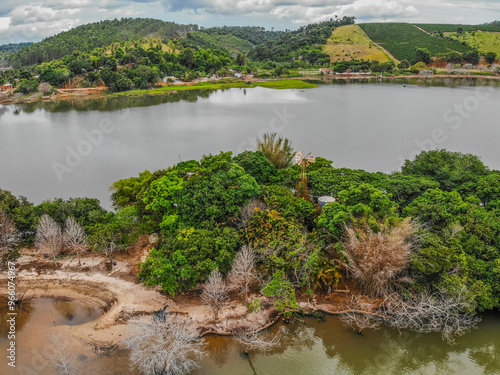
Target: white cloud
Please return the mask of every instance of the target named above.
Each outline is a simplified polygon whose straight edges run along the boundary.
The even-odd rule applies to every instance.
[[[12,26],[42,23],[51,23],[57,21],[65,20],[69,21],[75,15],[81,11],[80,9],[76,8],[57,10],[39,5],[19,6],[10,13],[11,23]]]
[[[10,17],[0,17],[0,30],[7,30],[10,24]]]
[[[340,7],[341,14],[344,15],[352,14],[359,18],[379,19],[408,18],[416,16],[419,12],[413,5],[409,5],[407,0],[356,0],[351,4],[345,5]]]

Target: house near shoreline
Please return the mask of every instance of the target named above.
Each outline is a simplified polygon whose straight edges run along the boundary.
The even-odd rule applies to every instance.
[[[12,88],[12,84],[8,83],[4,84],[0,86],[0,91],[4,91],[11,90]]]

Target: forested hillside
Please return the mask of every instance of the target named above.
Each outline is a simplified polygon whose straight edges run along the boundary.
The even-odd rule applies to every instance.
[[[249,57],[259,61],[264,61],[268,60],[281,62],[297,60],[306,60],[313,64],[321,61],[329,63],[330,57],[322,51],[321,46],[325,44],[331,35],[334,28],[350,24],[354,24],[354,17],[344,17],[341,19],[337,19],[309,25],[302,27],[295,31],[289,32],[277,39],[268,41],[263,44],[256,47],[250,52]]]
[[[14,53],[18,52],[21,48],[29,46],[33,43],[30,42],[27,42],[23,43],[11,43],[3,45],[0,45],[0,60],[8,60]]]
[[[200,27],[200,31],[212,35],[233,35],[241,39],[247,40],[256,45],[261,44],[268,41],[278,39],[282,37],[286,34],[286,31],[266,31],[264,27],[254,26],[224,26],[222,27],[216,27],[206,28]]]
[[[181,45],[186,48],[193,48],[197,49],[201,48],[206,49],[215,49],[230,53],[248,53],[254,46],[250,41],[242,39],[231,34],[218,35],[216,34],[210,35],[204,32],[198,31],[191,31],[181,41]]]
[[[41,43],[36,43],[22,50],[12,58],[12,63],[14,67],[26,66],[36,64],[61,58],[66,55],[71,54],[75,51],[86,52],[90,51],[96,48],[109,46],[112,43],[142,38],[151,36],[170,39],[185,36],[189,31],[197,30],[198,25],[182,25],[157,19],[143,18],[123,18],[121,19],[107,20],[80,26],[70,30],[45,39]]]

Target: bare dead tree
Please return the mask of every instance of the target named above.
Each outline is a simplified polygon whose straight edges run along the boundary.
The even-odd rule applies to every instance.
[[[345,326],[360,334],[361,334],[364,329],[378,329],[382,323],[380,319],[370,314],[359,313],[355,312],[350,312],[340,316],[340,320],[342,321]]]
[[[65,244],[68,248],[77,253],[78,261],[79,265],[81,265],[80,254],[87,246],[87,236],[82,226],[72,217],[68,217],[66,220],[64,233],[63,235]]]
[[[255,253],[252,247],[248,246],[243,246],[236,256],[233,263],[231,271],[229,275],[229,281],[244,293],[245,299],[245,304],[248,299],[248,293],[250,289],[251,284],[257,280],[257,278],[254,264],[255,262]]]
[[[38,87],[38,91],[45,95],[52,93],[53,89],[51,85],[49,83],[43,82]]]
[[[267,352],[278,345],[280,341],[282,330],[279,331],[274,335],[268,332],[260,331],[261,332],[255,331],[249,332],[243,329],[241,329],[235,334],[235,338],[244,348],[245,353],[249,353],[250,351]]]
[[[114,241],[111,241],[108,245],[103,248],[103,253],[108,257],[110,261],[111,269],[113,268],[113,261],[114,255],[118,248],[115,244]]]
[[[70,374],[74,370],[73,366],[74,358],[71,353],[69,346],[67,342],[63,342],[57,334],[49,334],[49,343],[47,351],[45,355],[49,362],[55,367],[59,370],[63,371],[64,374]]]
[[[37,228],[37,232],[35,238],[35,243],[36,247],[39,251],[46,252],[53,257],[54,263],[56,263],[56,256],[60,253],[63,242],[63,240],[60,226],[48,215],[44,214],[40,219]]]
[[[14,224],[2,209],[0,209],[0,269],[2,268],[7,259],[9,259],[12,253],[15,249],[17,245],[18,241],[18,233],[16,228]]]
[[[457,293],[451,295],[442,291],[435,293],[422,293],[414,296],[408,300],[404,301],[397,295],[392,295],[386,299],[380,308],[384,315],[390,316],[387,323],[399,329],[410,329],[419,332],[441,332],[443,339],[449,343],[453,343],[455,338],[460,336],[468,332],[477,326],[481,319],[474,314],[474,302],[466,290],[462,289]]]
[[[205,283],[201,297],[203,303],[209,305],[214,313],[215,320],[219,319],[218,318],[218,314],[220,309],[224,304],[228,298],[227,292],[227,288],[220,272],[215,268]]]
[[[392,228],[382,223],[380,232],[375,232],[366,226],[360,227],[346,227],[344,240],[342,242],[344,254],[348,261],[348,269],[366,293],[375,296],[385,296],[392,292],[393,286],[401,272],[409,266],[412,247],[411,237],[415,232],[415,228],[410,219],[406,219]]]
[[[198,333],[194,328],[191,321],[180,317],[171,315],[165,323],[133,323],[132,333],[131,338],[127,340],[127,345],[130,350],[129,358],[134,368],[136,368],[146,375],[170,374],[181,375],[189,373],[200,366],[195,362],[205,356],[205,346],[204,342],[200,340]]]
[[[248,204],[243,207],[241,211],[238,220],[238,224],[237,222],[238,227],[242,228],[246,227],[246,222],[252,218],[255,213],[255,211],[257,208],[262,210],[265,209],[266,205],[257,199],[252,199]]]

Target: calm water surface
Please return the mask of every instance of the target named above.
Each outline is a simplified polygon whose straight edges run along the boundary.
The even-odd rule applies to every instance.
[[[405,88],[401,81],[395,83],[368,83],[323,85],[313,90],[274,90],[262,88],[234,89],[212,92],[185,92],[164,96],[56,103],[41,103],[0,107],[0,186],[37,203],[53,197],[97,197],[109,208],[109,187],[114,181],[136,175],[146,169],[153,170],[165,168],[182,160],[196,159],[206,154],[228,149],[237,153],[252,148],[258,135],[272,130],[292,140],[294,148],[333,160],[335,166],[387,172],[398,170],[404,159],[411,158],[422,149],[440,148],[476,154],[491,168],[500,169],[498,107],[500,100],[500,87],[483,86],[481,81],[461,81],[469,86],[457,86],[455,81],[420,84],[408,83]],[[87,134],[95,144],[90,143]]]

